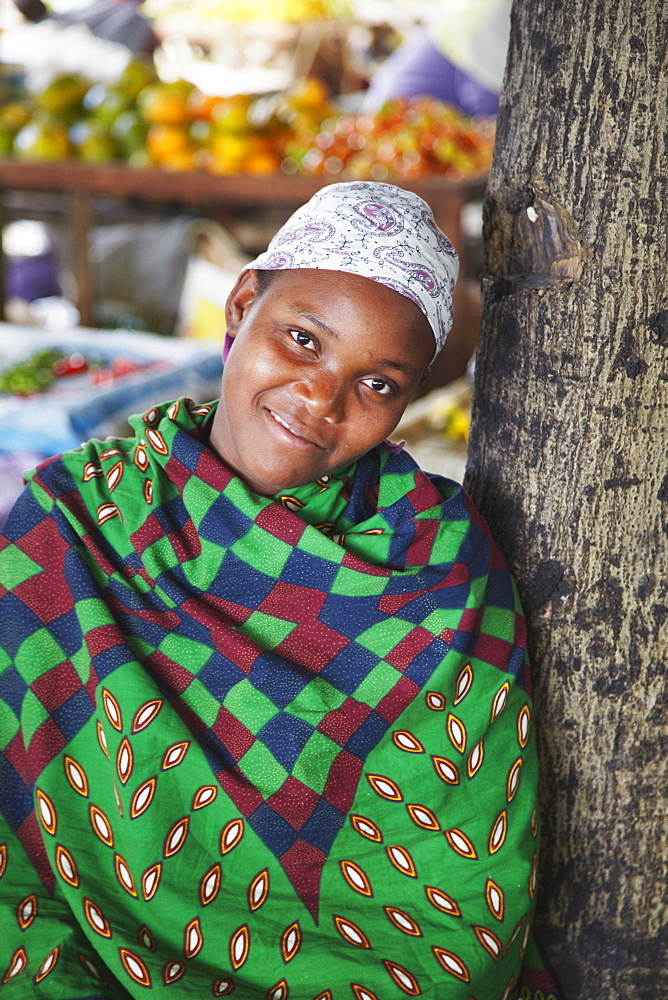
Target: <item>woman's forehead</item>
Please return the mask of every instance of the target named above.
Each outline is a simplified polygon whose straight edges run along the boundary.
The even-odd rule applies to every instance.
[[[431,329],[434,354],[442,347],[452,323],[452,302],[459,261],[452,245],[439,229],[429,206],[414,193],[386,184],[371,182],[351,182],[324,186],[308,203],[296,211],[272,240],[267,251],[246,266],[250,268],[275,271],[314,270],[331,270],[361,276],[396,292],[415,305],[426,319]]]

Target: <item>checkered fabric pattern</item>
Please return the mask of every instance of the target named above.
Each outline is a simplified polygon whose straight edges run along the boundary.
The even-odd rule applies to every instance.
[[[2,804],[8,834],[0,850],[0,894],[19,933],[9,936],[0,975],[19,997],[30,979],[36,996],[85,997],[96,979],[100,995],[126,997],[181,981],[221,995],[332,998],[431,994],[443,980],[453,988],[442,996],[509,997],[516,988],[533,905],[536,866],[535,759],[527,681],[524,623],[512,580],[481,519],[459,486],[425,476],[405,453],[382,446],[343,474],[267,500],[250,492],[206,446],[206,428],[213,408],[182,399],[133,419],[134,437],[88,444],[40,467],[5,529],[0,549],[0,627],[2,631]],[[382,911],[383,932],[364,907],[387,878],[399,880]],[[154,897],[177,915],[179,944],[158,929]],[[180,886],[192,883],[197,905],[185,923]],[[373,952],[372,939],[384,942],[365,975],[354,970]],[[478,861],[474,903],[466,886]],[[405,941],[417,946],[405,961]],[[42,915],[52,907],[50,930]]]

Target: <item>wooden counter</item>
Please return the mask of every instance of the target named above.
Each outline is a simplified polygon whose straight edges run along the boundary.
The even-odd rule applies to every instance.
[[[174,172],[163,169],[135,169],[119,164],[91,165],[72,160],[49,162],[32,162],[0,157],[0,189],[27,190],[101,195],[119,199],[136,199],[149,202],[177,202],[183,205],[199,206],[229,202],[240,204],[284,204],[297,207],[325,184],[335,182],[341,178],[310,177],[293,175],[250,176],[246,175],[220,176],[204,172]],[[414,182],[395,183],[422,196],[439,217],[479,195],[484,191],[484,179],[455,183],[435,177]]]
[[[60,195],[63,199],[72,247],[74,274],[78,291],[77,305],[83,326],[93,325],[92,283],[88,251],[90,229],[95,220],[95,198],[103,198],[159,206],[177,211],[188,208],[224,223],[226,209],[285,208],[287,214],[306,201],[324,184],[336,182],[339,178],[276,175],[266,176],[217,176],[204,172],[174,172],[162,169],[134,169],[121,164],[92,165],[71,160],[52,162],[30,162],[0,157],[0,235],[5,214],[6,195],[13,191],[41,192]],[[482,196],[485,182],[484,177],[465,182],[453,182],[434,177],[415,182],[401,182],[400,186],[417,193],[429,203],[439,224],[457,249],[461,259],[461,274],[466,275],[465,249],[461,225],[462,208],[468,202]],[[4,305],[4,264],[0,238],[0,319]],[[455,327],[450,337],[455,342],[458,310],[455,294]]]

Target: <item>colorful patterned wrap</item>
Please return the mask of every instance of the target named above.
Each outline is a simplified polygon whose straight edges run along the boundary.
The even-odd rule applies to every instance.
[[[423,313],[430,325],[435,341],[434,356],[443,346],[453,321],[453,295],[459,268],[458,256],[453,245],[438,227],[430,206],[413,192],[380,182],[360,181],[326,185],[315,193],[309,201],[298,209],[272,239],[267,250],[245,267],[264,270],[320,269],[358,274],[385,285],[412,301]]]
[[[208,448],[206,430],[214,407],[182,399],[131,419],[134,437],[90,443],[40,466],[10,517],[0,547],[0,623],[3,653],[0,872],[0,973],[4,998],[140,998],[148,987],[164,997],[227,996],[248,1000],[391,1000],[415,995],[438,1000],[499,1000],[534,995],[521,977],[533,905],[537,865],[536,761],[525,655],[525,629],[513,582],[479,515],[457,484],[424,475],[405,452],[382,445],[340,476],[270,500],[253,494]]]

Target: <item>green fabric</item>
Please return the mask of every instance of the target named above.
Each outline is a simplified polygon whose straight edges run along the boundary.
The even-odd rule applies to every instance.
[[[255,496],[208,450],[205,429],[211,409],[182,400],[133,419],[133,437],[85,445],[40,468],[7,523],[0,548],[2,660],[2,846],[0,972],[7,998],[140,997],[147,987],[166,997],[229,995],[246,1000],[381,1000],[418,995],[436,1000],[500,1000],[517,994],[533,905],[537,855],[536,764],[522,617],[512,580],[479,515],[459,486],[423,475],[407,455],[382,446],[340,477],[270,499]]]

